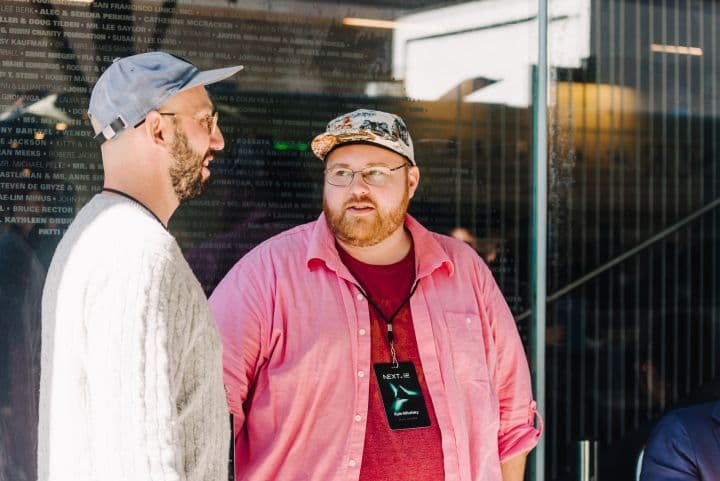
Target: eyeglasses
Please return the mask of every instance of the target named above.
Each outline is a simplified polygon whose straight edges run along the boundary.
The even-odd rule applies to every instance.
[[[189,114],[178,113],[168,112],[160,112],[159,111],[160,115],[169,116],[184,115],[189,116],[193,118],[205,126],[209,135],[213,135],[216,131],[218,119],[218,113],[219,112],[215,111],[208,115],[201,118],[196,118]]]
[[[372,186],[384,186],[393,172],[410,165],[406,163],[394,168],[383,166],[371,166],[357,171],[344,167],[337,167],[325,170],[325,180],[331,185],[344,187],[350,185],[354,178],[355,174],[360,174],[365,183]]]

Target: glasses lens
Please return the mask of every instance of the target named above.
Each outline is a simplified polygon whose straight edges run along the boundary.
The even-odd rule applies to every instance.
[[[217,124],[218,116],[217,112],[213,112],[213,113],[203,118],[202,121],[205,125],[207,129],[209,135],[212,135],[215,131]]]
[[[349,185],[352,181],[354,174],[351,169],[343,168],[337,168],[330,170],[326,171],[326,181],[332,185],[339,186],[345,186]]]
[[[363,179],[368,185],[379,186],[384,185],[387,179],[391,173],[391,170],[387,167],[381,167],[372,167],[362,170],[361,173]]]
[[[209,133],[210,135],[214,134],[215,131],[217,127],[218,119],[218,113],[216,110],[209,118],[208,127]]]

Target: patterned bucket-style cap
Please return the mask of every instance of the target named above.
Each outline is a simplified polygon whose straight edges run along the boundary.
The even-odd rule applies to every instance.
[[[412,140],[404,121],[397,115],[376,110],[360,109],[340,116],[329,122],[325,132],[314,138],[311,145],[314,153],[318,158],[324,161],[330,152],[341,145],[350,144],[367,144],[376,145],[388,149],[405,157],[412,165],[416,165]]]

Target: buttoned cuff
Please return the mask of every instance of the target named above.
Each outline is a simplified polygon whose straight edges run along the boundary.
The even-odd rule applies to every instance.
[[[502,463],[509,459],[522,453],[531,451],[538,443],[544,429],[542,417],[537,411],[536,402],[532,401],[528,408],[528,420],[526,424],[519,425],[512,428],[498,437],[498,446],[500,462]],[[538,421],[538,427],[535,427],[535,417]]]

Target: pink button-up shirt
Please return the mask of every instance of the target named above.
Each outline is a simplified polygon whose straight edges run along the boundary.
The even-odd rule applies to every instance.
[[[334,238],[322,214],[318,220],[286,231],[259,245],[233,267],[209,299],[224,345],[224,375],[230,410],[235,416],[236,480],[358,480],[363,452],[371,368],[369,306],[337,252]],[[512,316],[488,268],[471,248],[459,241],[430,232],[408,215],[405,224],[412,236],[415,248],[418,288],[410,303],[420,357],[441,433],[446,481],[501,480],[500,462],[534,448],[541,433],[533,424],[536,413],[525,354]]]

